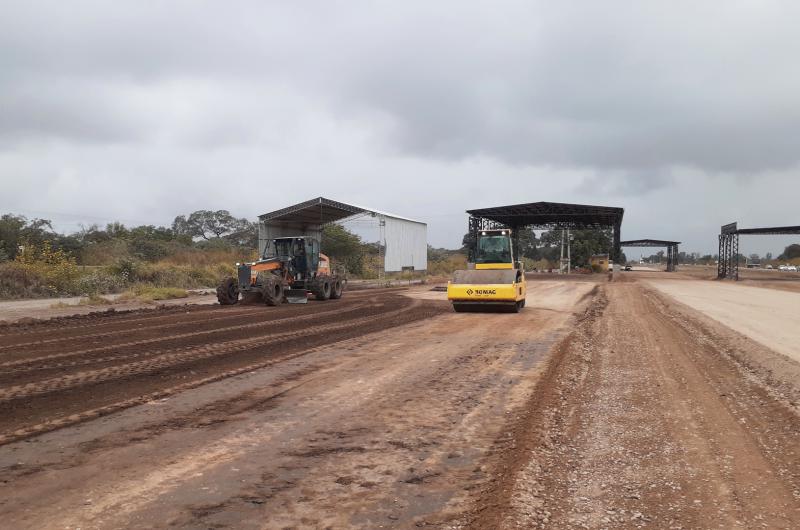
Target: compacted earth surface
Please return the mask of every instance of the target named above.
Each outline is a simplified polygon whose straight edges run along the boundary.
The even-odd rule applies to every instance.
[[[347,292],[342,300],[295,306],[191,306],[80,316],[0,328],[0,520],[10,528],[420,528],[797,528],[800,524],[800,364],[791,357],[800,332],[777,325],[790,339],[771,343],[696,302],[692,287],[738,289],[739,285],[646,271],[617,277],[532,275],[526,307],[518,314],[453,313],[443,293],[422,287]],[[720,294],[735,303],[737,293]],[[774,291],[782,298],[800,294]]]

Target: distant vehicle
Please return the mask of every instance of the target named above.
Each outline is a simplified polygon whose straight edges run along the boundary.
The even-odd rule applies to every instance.
[[[789,265],[788,267],[787,265],[786,271],[795,272],[797,272],[797,267],[793,265]]]
[[[632,267],[630,265],[626,265],[624,269],[626,271],[632,271]]]
[[[774,269],[773,266],[768,264],[768,265],[765,266],[765,269],[771,270]]]
[[[781,265],[777,268],[782,271],[786,271],[788,269],[787,265]]]

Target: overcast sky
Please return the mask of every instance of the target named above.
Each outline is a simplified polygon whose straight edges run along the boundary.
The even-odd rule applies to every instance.
[[[719,225],[737,220],[744,226],[800,224],[800,3],[763,0],[614,2],[381,1],[193,2],[2,2],[0,16],[0,211],[50,218],[63,230],[119,219],[128,224],[169,224],[175,215],[199,209],[225,209],[247,218],[321,195],[427,221],[430,244],[457,247],[466,228],[465,209],[542,200],[621,206],[626,209],[622,237],[678,239],[687,251],[715,251]],[[743,239],[744,251],[782,251],[786,238]]]

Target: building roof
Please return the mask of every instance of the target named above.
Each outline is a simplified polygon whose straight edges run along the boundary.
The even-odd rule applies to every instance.
[[[530,203],[478,209],[466,211],[472,216],[487,219],[514,228],[524,227],[553,228],[569,228],[584,229],[614,227],[621,224],[624,213],[624,208],[614,207],[545,202]]]
[[[771,227],[757,228],[739,229],[737,222],[722,226],[721,234],[757,235],[791,235],[800,234],[800,226],[793,226]]]
[[[313,199],[271,212],[260,215],[259,219],[264,222],[275,223],[283,223],[295,225],[323,225],[348,218],[360,214],[373,214],[421,224],[425,223],[386,212],[361,206],[340,202],[322,197]]]
[[[665,247],[678,245],[682,242],[675,241],[671,241],[651,239],[642,239],[638,240],[632,240],[619,242],[621,247]]]

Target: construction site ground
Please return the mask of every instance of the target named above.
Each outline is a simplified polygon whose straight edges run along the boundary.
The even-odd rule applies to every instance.
[[[0,326],[0,526],[11,528],[570,528],[797,528],[800,524],[800,328],[800,292],[771,285],[709,281],[705,273],[638,271],[620,273],[612,282],[604,275],[530,275],[527,307],[518,314],[453,313],[443,293],[426,286],[346,292],[342,300],[276,307],[261,306],[175,305],[156,309],[82,315]]]

